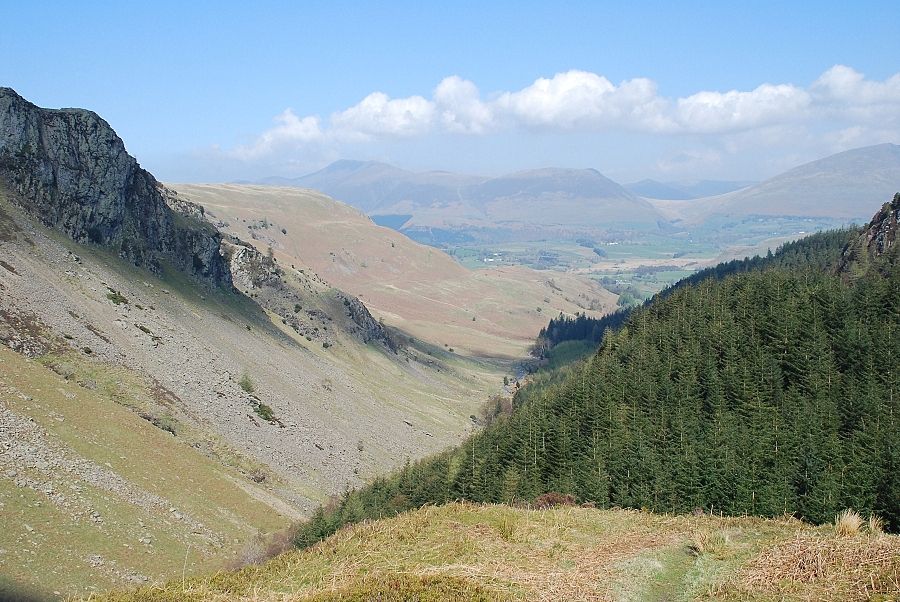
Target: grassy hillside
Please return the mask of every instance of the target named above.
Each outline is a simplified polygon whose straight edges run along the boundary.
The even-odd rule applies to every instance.
[[[377,316],[412,336],[464,354],[521,357],[549,316],[586,311],[594,316],[614,306],[616,297],[589,279],[559,272],[539,271],[518,266],[468,271],[442,251],[413,242],[398,232],[378,226],[357,210],[313,191],[259,186],[216,185],[180,185],[176,185],[180,193],[201,204],[229,231],[252,241],[264,250],[270,245],[281,264],[309,268],[333,285],[358,295]]]
[[[338,293],[309,274],[284,275],[282,282],[303,292],[298,317],[311,336],[302,336],[277,315],[265,312],[250,296],[203,286],[172,269],[156,275],[125,263],[105,249],[78,245],[59,233],[36,224],[0,195],[0,336],[1,346],[0,513],[12,525],[0,535],[0,599],[14,583],[67,594],[170,576],[217,568],[259,532],[268,534],[309,513],[328,496],[459,441],[475,427],[469,417],[501,386],[506,363],[462,358],[445,349],[418,343],[394,353],[378,343],[365,344],[351,332],[355,325]]]
[[[816,528],[792,519],[724,518],[708,516],[669,516],[634,511],[560,507],[544,510],[529,510],[500,506],[453,505],[428,507],[392,518],[349,527],[311,549],[286,553],[265,564],[234,572],[171,582],[166,586],[94,597],[105,602],[251,600],[255,601],[398,600],[887,600],[900,589],[900,538],[866,531],[839,537],[830,526]]]
[[[13,598],[25,588],[44,594],[78,594],[150,580],[156,581],[218,568],[260,532],[268,533],[286,527],[296,514],[265,490],[189,444],[189,437],[177,437],[122,404],[122,395],[135,404],[151,401],[155,393],[139,376],[122,369],[110,372],[96,370],[81,384],[54,372],[43,364],[0,346],[0,502],[4,525],[0,533],[0,599]]]
[[[313,336],[301,336],[276,315],[266,313],[247,295],[203,287],[173,270],[158,276],[126,264],[99,248],[79,246],[58,233],[36,226],[10,206],[5,214],[0,204],[0,220],[11,232],[0,241],[5,264],[0,271],[0,341],[35,356],[63,353],[111,367],[125,367],[159,385],[166,403],[153,410],[222,440],[259,465],[266,466],[275,493],[302,511],[310,512],[328,496],[414,458],[446,448],[464,438],[473,427],[470,417],[489,397],[501,391],[503,374],[512,369],[507,363],[462,358],[446,349],[416,344],[396,354],[374,344],[364,344],[349,332],[355,325],[335,292],[312,274],[284,274],[285,286],[300,291],[299,311],[289,310]],[[90,379],[90,365],[62,358],[77,379]],[[270,407],[276,419],[263,419],[257,411],[261,403]],[[25,332],[30,323],[34,337]],[[242,384],[246,375],[251,387]]]

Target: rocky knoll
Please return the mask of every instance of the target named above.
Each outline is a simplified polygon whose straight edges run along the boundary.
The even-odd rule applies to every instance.
[[[96,244],[115,249],[125,260],[157,272],[167,263],[212,284],[231,287],[231,276],[228,265],[220,253],[220,232],[202,219],[202,209],[178,198],[159,183],[128,154],[122,141],[107,122],[91,111],[76,109],[49,110],[38,107],[8,88],[0,88],[0,180],[20,203],[47,225],[60,230],[79,242]]]

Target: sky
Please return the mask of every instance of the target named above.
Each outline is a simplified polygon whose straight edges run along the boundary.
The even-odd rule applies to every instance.
[[[859,146],[900,140],[900,2],[627,2],[295,2],[28,2],[0,0],[4,31],[0,37],[0,82],[42,107],[89,107],[110,122],[142,165],[167,182],[229,181],[306,174],[340,158],[383,161],[414,170],[452,170],[489,175],[540,167],[591,167],[622,183],[639,180],[764,179],[804,162]]]

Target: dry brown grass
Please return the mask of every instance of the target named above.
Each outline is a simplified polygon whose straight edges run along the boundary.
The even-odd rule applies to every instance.
[[[846,509],[835,516],[834,527],[837,534],[846,537],[858,535],[864,523],[859,513],[851,509]]]
[[[870,534],[876,535],[884,533],[884,523],[882,519],[878,516],[874,514],[870,514],[867,523],[867,529]]]
[[[881,536],[848,538],[818,533],[806,533],[798,532],[795,537],[766,549],[741,572],[736,589],[741,592],[770,592],[789,600],[802,591],[805,599],[871,600],[876,594],[897,595],[900,590],[900,544],[896,536]]]
[[[389,519],[350,526],[308,550],[287,552],[263,564],[232,572],[95,598],[110,601],[213,601],[294,602],[314,600],[532,600],[705,599],[858,600],[899,589],[900,538],[888,535],[847,538],[796,521],[702,516],[672,516],[625,510],[601,510],[567,506],[533,510],[495,505],[452,504],[440,507],[427,507]],[[694,545],[694,555],[684,553]]]

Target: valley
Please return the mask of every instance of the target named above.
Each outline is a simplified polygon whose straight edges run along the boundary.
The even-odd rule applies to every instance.
[[[470,270],[439,250],[414,242],[401,233],[376,225],[358,210],[313,191],[265,186],[173,184],[185,197],[204,206],[211,218],[225,231],[248,239],[262,251],[272,250],[280,265],[313,271],[328,282],[358,296],[374,314],[404,334],[465,356],[505,358],[511,361],[524,359],[535,335],[551,316],[581,312],[598,316],[614,307],[616,296],[592,280],[568,272],[537,270],[517,264]]]
[[[171,20],[141,44],[141,21],[118,21],[143,53],[178,52],[165,71],[136,59],[104,73],[113,87],[70,95],[74,102],[92,100],[129,135],[128,145],[102,116],[83,108],[41,108],[8,86],[0,91],[0,601],[599,600],[894,600],[900,591],[900,362],[900,146],[896,145],[900,73],[879,82],[837,62],[810,85],[754,83],[755,88],[669,97],[671,83],[640,77],[615,83],[597,73],[571,68],[518,90],[480,92],[474,82],[449,74],[426,96],[393,97],[379,89],[343,110],[330,104],[370,86],[359,66],[383,50],[376,42],[362,53],[345,15],[327,25],[281,6],[294,43],[330,31],[356,63],[318,104],[280,109],[267,130],[240,118],[247,106],[284,102],[265,83],[303,82],[304,105],[336,69],[265,74],[269,61],[237,68],[258,46],[229,44],[226,93],[200,101],[211,80],[206,52],[182,52],[214,27],[195,27],[172,44],[158,44],[182,24]],[[66,88],[126,48],[119,43],[67,70]],[[119,98],[141,98],[141,118],[123,118]],[[45,105],[53,70],[47,65],[48,83],[22,88]],[[418,64],[408,56],[390,80],[410,78]],[[174,74],[188,65],[200,86]],[[153,88],[118,81],[133,73]],[[161,182],[128,149],[166,178]],[[228,6],[215,25],[227,30]],[[462,171],[429,169],[443,161]],[[74,18],[63,29],[84,31]]]

